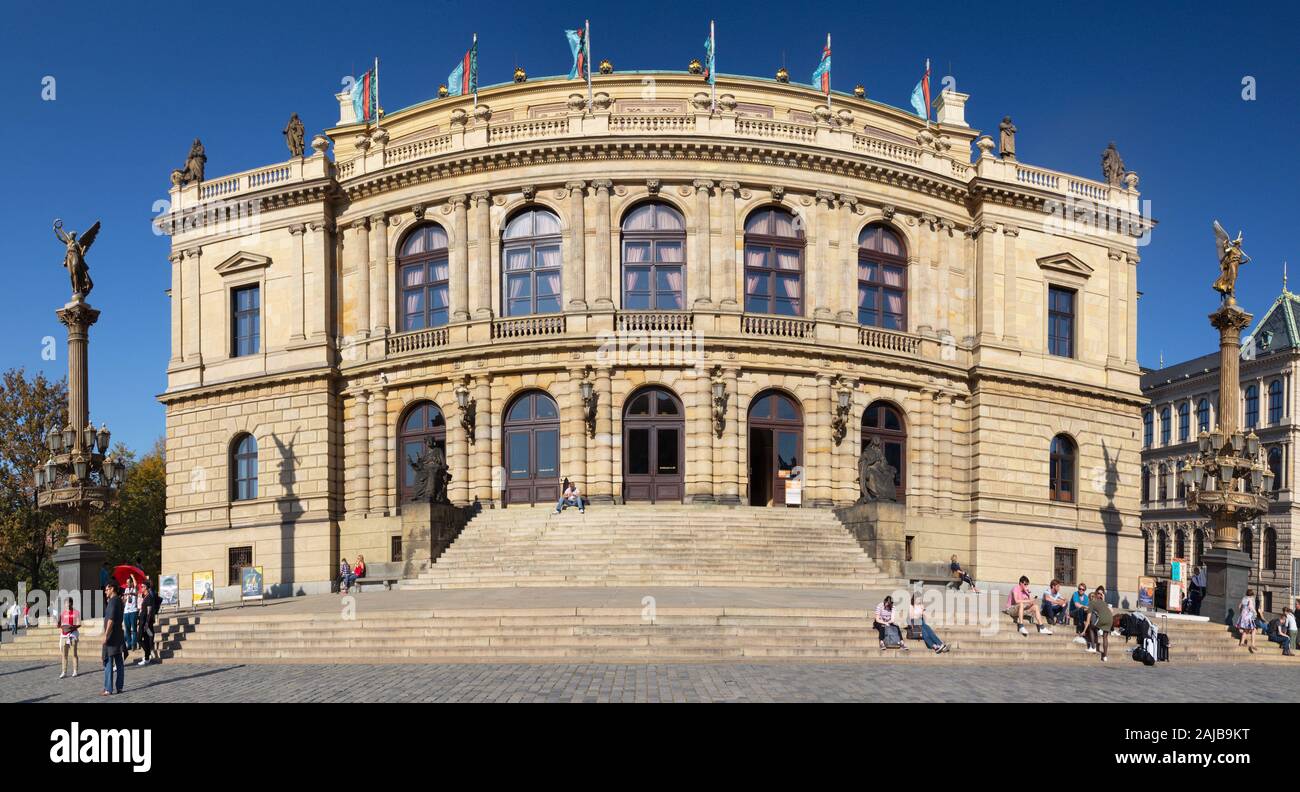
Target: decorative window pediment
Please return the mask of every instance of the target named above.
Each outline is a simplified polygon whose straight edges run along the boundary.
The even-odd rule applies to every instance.
[[[272,259],[263,255],[241,251],[239,251],[215,267],[216,273],[224,276],[269,267]]]
[[[1061,253],[1037,259],[1037,263],[1040,268],[1057,272],[1079,278],[1088,278],[1094,272],[1093,268],[1071,253]]]

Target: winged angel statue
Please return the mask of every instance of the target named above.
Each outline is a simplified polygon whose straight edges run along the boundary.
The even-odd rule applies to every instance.
[[[68,270],[74,297],[86,298],[93,288],[93,282],[89,275],[85,255],[93,244],[100,229],[100,222],[96,221],[87,231],[79,236],[76,231],[64,232],[62,220],[55,219],[53,226],[57,238],[64,243],[66,248],[63,266]]]
[[[1242,252],[1242,235],[1240,231],[1235,239],[1232,239],[1216,219],[1214,226],[1221,273],[1219,277],[1213,284],[1213,288],[1221,294],[1223,301],[1228,302],[1235,301],[1235,286],[1239,268],[1251,260]]]

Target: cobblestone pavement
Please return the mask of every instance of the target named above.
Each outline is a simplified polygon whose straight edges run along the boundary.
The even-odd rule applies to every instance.
[[[101,700],[102,667],[87,665],[76,679],[59,680],[57,664],[0,662],[0,701],[114,702],[305,701],[358,702],[652,702],[883,701],[897,702],[956,701],[1116,701],[1140,696],[1147,701],[1300,701],[1300,667],[1219,665],[1141,667],[1129,662],[1094,668],[1038,666],[954,667],[936,668],[843,664],[686,664],[632,665],[613,664],[453,665],[241,665],[215,666],[174,663],[127,669],[125,695]]]

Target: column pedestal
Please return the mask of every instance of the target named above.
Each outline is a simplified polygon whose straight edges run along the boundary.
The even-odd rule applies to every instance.
[[[78,544],[67,544],[56,551],[52,557],[58,572],[58,592],[68,592],[60,595],[60,600],[65,596],[73,596],[81,609],[88,617],[91,612],[99,613],[103,609],[91,610],[91,603],[101,603],[103,594],[100,584],[100,572],[107,557],[107,552],[97,545],[89,542]],[[87,591],[94,592],[89,600],[85,599]],[[58,607],[62,608],[62,601]]]
[[[1235,620],[1236,610],[1247,589],[1252,562],[1249,556],[1237,550],[1215,548],[1207,551],[1202,558],[1206,571],[1206,594],[1200,606],[1200,615],[1208,617],[1213,624],[1224,624],[1230,614]]]

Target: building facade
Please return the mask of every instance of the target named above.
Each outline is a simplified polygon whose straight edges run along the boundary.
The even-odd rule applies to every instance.
[[[562,477],[578,481],[594,504],[627,501],[784,505],[789,471],[804,469],[803,508],[829,508],[858,499],[857,463],[864,441],[875,436],[894,465],[911,559],[941,562],[956,553],[986,581],[1059,576],[1133,589],[1141,569],[1137,490],[1142,399],[1136,355],[1137,177],[1114,186],[1021,164],[965,124],[965,94],[941,93],[936,124],[869,100],[836,95],[832,108],[810,87],[720,75],[716,108],[698,76],[679,73],[595,75],[592,102],[574,82],[548,78],[486,89],[477,97],[440,98],[387,114],[379,128],[358,123],[341,95],[339,124],[314,140],[308,156],[243,173],[176,186],[162,225],[172,241],[172,346],[167,393],[168,522],[163,549],[166,572],[215,571],[217,585],[233,585],[236,565],[259,564],[275,594],[318,590],[332,578],[340,556],[385,560],[400,552],[400,511],[414,484],[409,460],[430,445],[446,451],[452,501],[492,509],[554,503]],[[1076,222],[1085,210],[1132,224]]]
[[[1284,289],[1242,344],[1241,399],[1234,405],[1242,431],[1257,433],[1274,477],[1273,500],[1267,514],[1242,527],[1240,549],[1251,557],[1250,583],[1263,610],[1276,613],[1300,595],[1296,587],[1299,559],[1291,536],[1297,507],[1293,497],[1296,438],[1300,436],[1295,388],[1300,352],[1296,315],[1300,310],[1300,297]],[[1145,568],[1150,577],[1169,578],[1172,559],[1179,558],[1198,566],[1204,551],[1212,546],[1212,525],[1186,502],[1187,489],[1179,474],[1196,457],[1198,435],[1216,426],[1219,408],[1219,357],[1217,353],[1144,373],[1141,386],[1151,403],[1143,413],[1143,440],[1141,494]]]

